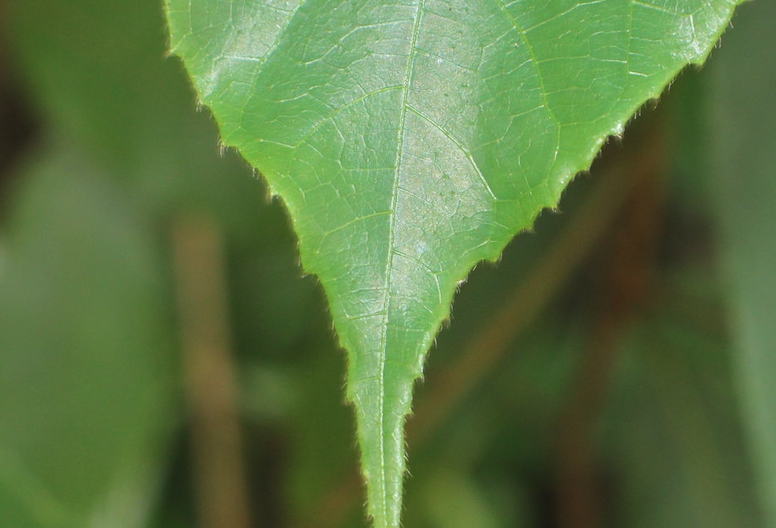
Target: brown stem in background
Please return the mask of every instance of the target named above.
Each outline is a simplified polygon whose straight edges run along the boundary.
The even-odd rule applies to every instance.
[[[231,346],[228,323],[222,241],[218,229],[207,216],[180,218],[174,227],[173,240],[176,292],[186,386],[190,417],[193,473],[201,528],[248,528],[250,524],[236,398],[237,390],[231,356]]]
[[[662,196],[660,182],[662,167],[662,146],[657,144],[658,134],[652,133],[644,151],[632,168],[630,176],[635,182],[601,265],[603,288],[598,316],[592,325],[592,330],[565,408],[561,413],[558,426],[556,480],[558,499],[558,528],[599,528],[605,525],[604,518],[603,486],[596,465],[594,447],[594,429],[604,401],[608,378],[616,359],[618,341],[635,315],[651,293],[650,282],[653,269],[660,226]]]
[[[464,348],[461,354],[450,368],[429,378],[429,389],[418,403],[417,409],[407,425],[408,443],[413,449],[422,445],[454,410],[456,405],[486,376],[511,349],[510,345],[521,332],[525,330],[558,294],[596,246],[599,239],[612,224],[636,181],[631,176],[633,166],[648,166],[654,153],[649,146],[622,155],[596,178],[595,187],[581,209],[568,220],[568,227],[527,276],[517,286],[483,328]],[[301,526],[312,528],[328,528],[341,526],[358,502],[362,487],[356,469],[349,472],[324,496],[312,515]]]

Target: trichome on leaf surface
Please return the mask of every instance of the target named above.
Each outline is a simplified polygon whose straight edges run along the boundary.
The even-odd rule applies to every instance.
[[[422,373],[424,358],[449,310],[456,286],[479,260],[495,260],[513,236],[530,227],[542,209],[555,207],[564,188],[577,172],[586,170],[608,136],[621,134],[627,121],[647,100],[656,98],[684,66],[703,62],[727,25],[738,0],[601,0],[593,2],[521,0],[274,0],[268,1],[166,0],[172,51],[182,58],[201,102],[212,110],[225,145],[233,147],[265,177],[272,194],[282,198],[292,220],[304,269],[321,279],[340,343],[348,352],[347,397],[355,405],[362,469],[367,485],[368,513],[377,528],[399,527],[405,462],[403,424],[410,410],[413,385]]]

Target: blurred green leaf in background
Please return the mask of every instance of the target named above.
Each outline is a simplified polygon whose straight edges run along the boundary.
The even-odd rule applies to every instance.
[[[351,411],[343,402],[345,355],[337,349],[319,286],[299,272],[294,237],[280,205],[266,200],[266,187],[233,152],[222,152],[209,114],[198,111],[178,61],[169,59],[161,5],[155,0],[7,1],[0,4],[0,488],[0,527],[57,527],[242,528],[238,525],[283,528],[365,527]],[[772,2],[744,4],[707,67],[683,73],[655,110],[649,108],[564,195],[560,213],[544,213],[534,229],[508,246],[499,264],[478,267],[456,297],[452,325],[439,335],[408,427],[410,462],[404,525],[414,527],[776,527],[776,398],[771,396],[776,338],[773,334],[776,211],[773,28],[776,16]],[[222,310],[184,311],[182,299],[221,298]],[[186,251],[203,251],[209,269],[185,265]],[[192,350],[191,341],[201,331],[210,351]]]
[[[718,227],[719,254],[728,305],[728,324],[734,345],[734,367],[740,399],[740,409],[755,470],[755,479],[768,526],[776,526],[776,390],[772,377],[776,369],[776,231],[776,99],[772,88],[776,85],[776,64],[773,59],[774,38],[773,24],[776,20],[776,5],[772,2],[760,2],[743,11],[738,22],[744,29],[740,32],[732,32],[720,52],[719,63],[713,67],[706,125],[710,131],[709,152],[705,162],[710,174],[714,217]]]

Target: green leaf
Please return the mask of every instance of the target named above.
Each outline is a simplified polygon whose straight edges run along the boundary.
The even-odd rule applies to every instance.
[[[220,127],[224,144],[235,148],[266,177],[273,194],[284,200],[298,235],[303,268],[319,277],[327,295],[340,341],[349,354],[347,395],[356,408],[363,471],[367,480],[369,513],[378,527],[398,527],[404,468],[403,422],[409,411],[413,383],[421,374],[425,355],[449,309],[457,285],[479,260],[495,260],[513,235],[528,228],[542,209],[555,206],[564,187],[576,173],[587,168],[607,136],[621,134],[625,123],[646,100],[656,97],[686,63],[701,63],[725,27],[737,0],[604,0],[585,3],[569,0],[504,2],[500,0],[234,0],[166,0],[172,50],[184,60],[202,102],[210,107]]]
[[[163,475],[159,467],[176,420],[172,366],[173,336],[163,323],[169,316],[159,242],[149,235],[151,226],[143,210],[71,143],[64,140],[39,151],[33,164],[25,171],[6,218],[0,248],[0,525],[21,528],[72,528],[89,526],[144,527]]]
[[[772,90],[776,79],[776,65],[772,59],[773,26],[776,21],[776,5],[772,2],[756,2],[742,10],[736,25],[741,29],[725,39],[725,45],[712,72],[710,98],[713,122],[709,159],[720,238],[720,255],[728,292],[731,320],[730,326],[736,348],[736,372],[742,407],[742,415],[749,437],[753,466],[766,526],[776,526],[776,387],[773,382],[776,371],[776,328],[773,323],[776,310],[776,236],[776,124],[776,101]]]

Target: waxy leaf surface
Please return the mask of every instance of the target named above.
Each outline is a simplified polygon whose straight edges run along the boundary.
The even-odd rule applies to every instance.
[[[530,225],[541,209],[555,206],[564,187],[578,171],[587,169],[607,136],[620,134],[625,123],[646,100],[656,97],[685,64],[702,62],[727,24],[737,0],[362,0],[166,0],[172,50],[183,59],[202,103],[212,110],[226,145],[235,147],[265,177],[272,192],[285,202],[295,227],[305,270],[318,276],[326,292],[339,339],[349,355],[347,395],[355,404],[370,515],[378,527],[399,527],[404,461],[403,421],[409,411],[413,382],[421,375],[424,357],[448,311],[456,286],[479,260],[496,259],[509,239]]]

